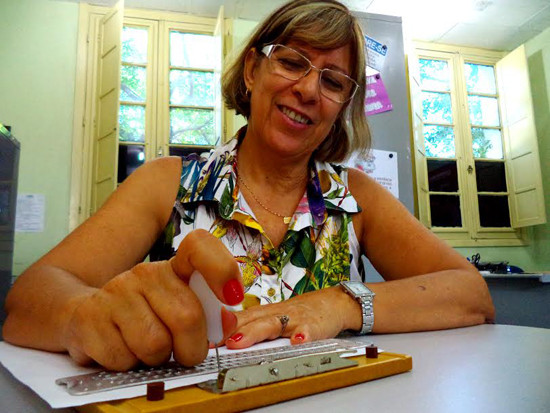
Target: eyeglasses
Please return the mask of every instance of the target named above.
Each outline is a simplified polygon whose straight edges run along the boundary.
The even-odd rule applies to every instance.
[[[313,68],[320,73],[319,80],[319,86],[321,94],[331,100],[338,103],[344,103],[352,99],[359,86],[356,81],[343,73],[332,69],[320,69],[314,66],[310,60],[297,51],[289,47],[278,44],[274,44],[263,47],[261,51],[268,59],[272,73],[279,75],[288,80],[296,81],[308,75]]]

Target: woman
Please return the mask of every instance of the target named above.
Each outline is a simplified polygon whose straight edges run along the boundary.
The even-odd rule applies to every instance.
[[[332,337],[344,330],[381,333],[440,329],[479,324],[492,319],[494,311],[486,285],[473,266],[419,224],[394,197],[359,170],[331,166],[354,151],[364,151],[369,142],[363,106],[365,90],[363,36],[356,21],[345,7],[336,1],[299,0],[280,7],[259,27],[223,80],[226,103],[248,118],[248,125],[230,143],[213,151],[206,159],[161,158],[146,164],[130,176],[96,214],[19,277],[6,301],[8,314],[3,333],[8,342],[53,351],[67,351],[79,363],[97,362],[110,369],[126,370],[140,361],[154,366],[167,360],[172,353],[181,364],[192,365],[202,361],[207,352],[205,321],[200,304],[186,283],[194,269],[202,273],[220,300],[232,306],[243,300],[244,312],[222,313],[227,347],[241,348],[282,335],[297,343]],[[368,298],[356,297],[345,280],[360,280],[363,252],[388,282],[366,285]],[[152,247],[151,257],[159,262],[139,263]]]

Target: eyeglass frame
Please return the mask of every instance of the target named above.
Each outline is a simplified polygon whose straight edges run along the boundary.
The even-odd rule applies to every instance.
[[[271,66],[271,58],[273,51],[276,47],[282,47],[290,50],[296,53],[308,62],[310,67],[297,79],[289,79],[281,74],[278,74],[284,78],[296,82],[305,77],[314,69],[319,72],[319,76],[318,80],[319,88],[320,93],[328,99],[336,103],[343,104],[348,102],[352,100],[356,93],[359,88],[359,84],[352,78],[344,73],[333,69],[325,68],[321,69],[312,64],[312,63],[308,58],[298,51],[292,48],[282,44],[270,44],[263,47],[260,52],[267,57]],[[328,96],[323,93],[323,89],[321,85],[321,80],[322,74],[327,71],[335,72],[343,76],[351,81],[354,88],[349,98],[344,101],[340,102],[335,100]]]

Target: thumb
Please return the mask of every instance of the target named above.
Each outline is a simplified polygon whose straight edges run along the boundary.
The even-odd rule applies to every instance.
[[[237,317],[234,313],[223,307],[222,310],[222,324],[223,328],[224,338],[230,337],[235,331],[237,327],[238,322]]]
[[[223,346],[227,338],[231,336],[235,332],[238,323],[237,316],[226,308],[222,306],[221,311],[221,316],[223,333],[224,339],[218,343],[218,347]],[[209,348],[214,348],[214,343],[209,342]]]

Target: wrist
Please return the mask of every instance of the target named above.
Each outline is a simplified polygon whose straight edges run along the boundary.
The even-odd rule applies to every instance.
[[[341,285],[333,287],[338,296],[339,300],[338,308],[342,309],[341,318],[341,331],[360,331],[362,327],[362,314],[361,307],[357,301],[345,291]]]
[[[85,287],[85,289],[77,294],[67,299],[60,312],[60,316],[58,318],[58,325],[55,330],[60,332],[59,339],[59,345],[66,351],[68,351],[72,340],[73,329],[72,325],[76,316],[77,310],[92,296],[99,290],[93,287]]]
[[[368,334],[372,332],[374,324],[374,315],[373,302],[375,295],[375,293],[363,283],[359,281],[341,281],[340,286],[345,294],[346,294],[355,302],[356,310],[352,313],[357,314],[358,309],[361,317],[361,324],[359,328],[354,328],[353,330],[360,335]],[[356,321],[357,317],[352,316],[351,319]]]

